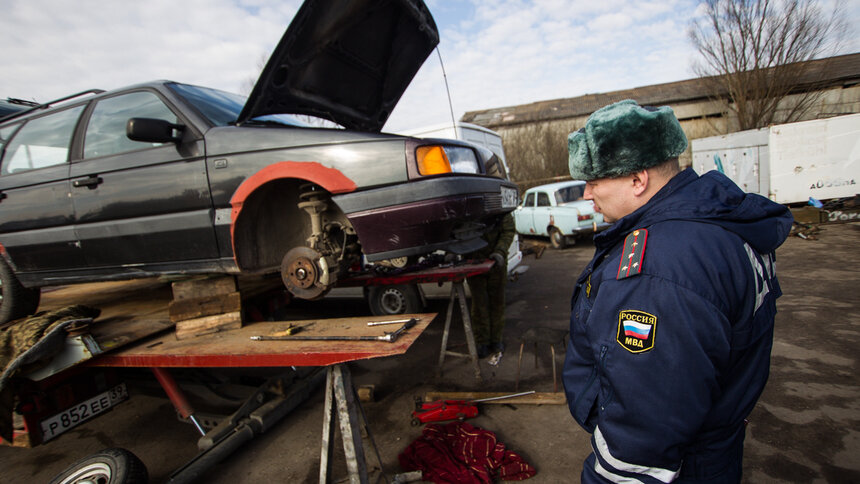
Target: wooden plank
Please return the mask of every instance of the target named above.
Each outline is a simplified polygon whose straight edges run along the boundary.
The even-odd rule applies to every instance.
[[[147,319],[130,317],[123,318],[118,317],[107,319],[97,319],[90,329],[90,333],[102,349],[106,351],[118,348],[158,333],[172,329],[175,324],[165,319]]]
[[[170,303],[168,308],[171,322],[176,322],[238,311],[242,309],[241,300],[241,296],[239,292],[233,292],[228,294],[211,296],[191,299],[185,299],[175,300]]]
[[[503,399],[486,401],[479,403],[486,404],[565,404],[566,400],[565,392],[557,392],[555,393],[535,393]],[[476,400],[510,395],[512,393],[498,392],[427,392],[423,398],[424,402],[428,402],[440,400]]]
[[[43,288],[39,310],[54,310],[73,305],[80,304],[100,309],[101,313],[94,321],[89,331],[103,350],[116,349],[153,335],[173,328],[173,323],[169,320],[167,306],[172,297],[169,283],[156,278],[148,278],[125,281],[116,281]]]
[[[242,325],[241,311],[237,311],[228,313],[186,320],[176,323],[175,330],[176,339],[180,340],[234,329],[240,329]]]
[[[231,276],[219,276],[215,277],[196,278],[173,282],[172,287],[174,300],[182,300],[209,297],[215,295],[222,295],[231,293],[237,290],[235,277]]]
[[[117,352],[105,353],[89,362],[93,366],[128,367],[261,367],[322,366],[371,358],[399,355],[405,353],[435,317],[436,313],[389,315],[295,321],[265,322],[246,322],[241,328],[198,337],[178,340],[174,334],[165,334],[143,341]],[[394,330],[388,325],[367,326],[367,322],[416,318],[420,321],[393,342],[373,341],[252,341],[251,336],[278,333],[287,329],[290,325],[302,327],[300,334],[345,335],[381,335]]]

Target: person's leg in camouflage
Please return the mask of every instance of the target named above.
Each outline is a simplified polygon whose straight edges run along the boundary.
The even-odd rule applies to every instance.
[[[487,357],[490,351],[491,333],[490,304],[490,295],[488,291],[489,274],[481,274],[467,279],[471,294],[471,307],[470,314],[473,333],[479,357],[482,358]]]
[[[487,275],[487,287],[489,318],[489,338],[490,352],[493,353],[504,351],[503,338],[503,331],[505,324],[505,289],[507,277],[506,266],[494,266]]]

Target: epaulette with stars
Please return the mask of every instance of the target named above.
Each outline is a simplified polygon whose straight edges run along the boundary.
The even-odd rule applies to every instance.
[[[636,229],[625,238],[621,259],[617,276],[618,280],[637,275],[641,273],[645,247],[648,233],[646,229]]]

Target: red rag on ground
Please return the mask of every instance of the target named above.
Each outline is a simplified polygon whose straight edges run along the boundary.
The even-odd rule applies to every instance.
[[[482,484],[492,483],[494,478],[505,480],[524,480],[536,475],[536,470],[516,453],[506,449],[504,444],[497,441],[496,436],[493,432],[475,427],[465,422],[453,422],[445,425],[433,424],[426,425],[421,436],[408,446],[399,456],[400,465],[404,471],[422,470],[424,481],[431,481],[437,484],[449,483]]]

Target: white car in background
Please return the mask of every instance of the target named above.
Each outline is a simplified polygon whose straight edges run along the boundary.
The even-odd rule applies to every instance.
[[[522,203],[514,212],[517,232],[524,235],[548,236],[553,248],[560,249],[572,244],[580,236],[597,232],[607,228],[610,224],[605,222],[601,213],[595,211],[593,201],[583,199],[585,181],[570,180],[533,187],[524,193]]]

